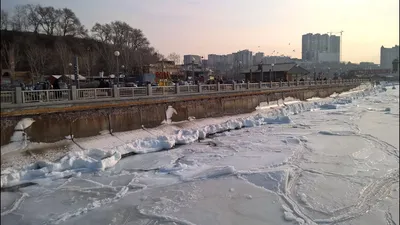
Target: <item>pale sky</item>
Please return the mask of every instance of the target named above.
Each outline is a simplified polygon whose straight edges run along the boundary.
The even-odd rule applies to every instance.
[[[167,56],[170,52],[175,52],[181,55],[188,54],[197,54],[205,57],[209,54],[228,54],[239,50],[248,49],[254,52],[261,51],[267,55],[274,51],[295,57],[301,58],[301,35],[307,33],[323,33],[339,31],[343,30],[342,49],[342,60],[354,62],[367,61],[379,63],[381,45],[391,47],[399,43],[399,0],[251,0],[1,0],[2,9],[8,10],[17,4],[39,3],[45,6],[53,6],[57,8],[68,7],[74,11],[86,27],[90,29],[95,22],[106,23],[116,20],[125,21],[133,27],[141,29],[155,48],[161,53]]]

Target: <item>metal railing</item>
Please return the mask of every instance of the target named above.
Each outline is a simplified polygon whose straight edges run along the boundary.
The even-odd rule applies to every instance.
[[[217,92],[218,90],[217,85],[201,85],[201,92]]]
[[[162,86],[154,87],[150,86],[144,87],[116,87],[110,88],[75,89],[74,85],[71,89],[51,90],[44,90],[22,91],[20,87],[18,87],[13,91],[1,91],[1,105],[8,107],[13,107],[12,104],[33,104],[50,102],[69,101],[77,101],[103,99],[134,98],[139,98],[145,96],[172,96],[207,93],[230,92],[241,92],[254,90],[277,89],[297,88],[306,87],[313,87],[318,86],[323,87],[331,85],[340,86],[360,84],[369,80],[358,80],[352,79],[350,80],[330,80],[308,81],[286,82],[241,83],[239,84],[218,84],[206,85]]]
[[[171,95],[176,93],[176,91],[175,86],[161,86],[157,87],[152,87],[152,94],[155,95]]]
[[[199,92],[199,85],[185,85],[183,86],[179,86],[179,89],[180,93],[194,93]]]
[[[11,104],[15,103],[15,91],[1,91],[1,103],[4,104]]]
[[[77,89],[77,100],[83,100],[96,99],[100,99],[113,98],[113,89],[111,88],[95,88],[93,89]]]
[[[220,84],[220,91],[230,91],[234,90],[234,85],[232,84]]]
[[[59,90],[42,90],[26,91],[22,91],[22,101],[23,103],[44,102],[65,101],[67,101],[71,99],[71,95],[70,97],[71,90],[67,89],[63,89]]]

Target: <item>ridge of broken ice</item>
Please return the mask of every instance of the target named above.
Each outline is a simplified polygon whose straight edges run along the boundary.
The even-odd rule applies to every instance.
[[[333,98],[320,99],[316,101],[296,102],[289,104],[250,116],[246,118],[232,119],[220,124],[209,125],[198,129],[182,129],[177,131],[174,135],[151,137],[137,140],[123,145],[117,146],[110,150],[92,149],[76,152],[71,152],[56,162],[47,162],[41,161],[25,167],[21,170],[17,170],[9,168],[2,171],[1,178],[1,187],[3,188],[30,182],[37,183],[43,180],[53,180],[76,175],[82,172],[86,172],[101,171],[113,167],[121,159],[124,154],[141,154],[171,149],[176,145],[180,145],[189,144],[214,134],[231,130],[259,126],[270,124],[288,124],[292,123],[290,115],[321,108],[336,109],[333,106],[351,103],[353,99],[366,96],[379,91],[383,91],[381,87],[376,87],[357,92],[351,92],[343,97],[339,95]],[[331,105],[333,107],[325,107]]]

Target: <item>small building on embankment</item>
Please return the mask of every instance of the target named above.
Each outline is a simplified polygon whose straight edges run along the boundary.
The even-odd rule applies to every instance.
[[[246,81],[253,83],[259,82],[261,81],[266,82],[293,81],[302,79],[304,80],[308,80],[309,71],[299,65],[295,63],[278,63],[274,64],[265,64],[253,66],[248,69],[241,72],[245,77]]]

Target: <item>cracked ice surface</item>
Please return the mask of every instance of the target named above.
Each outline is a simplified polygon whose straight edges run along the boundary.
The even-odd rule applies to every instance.
[[[383,224],[399,224],[399,188],[398,155],[399,143],[398,91],[390,89],[383,92],[376,90],[361,93],[353,93],[332,99],[317,99],[304,103],[296,102],[283,108],[259,109],[255,114],[232,118],[228,122],[209,124],[200,129],[184,128],[174,136],[154,141],[154,137],[108,149],[104,155],[94,151],[91,157],[74,153],[64,160],[79,159],[81,164],[40,163],[29,167],[37,177],[29,181],[40,181],[37,185],[22,187],[15,192],[1,192],[1,224],[205,224]],[[143,140],[151,140],[165,147],[156,149],[161,151],[145,151],[146,146],[154,150],[154,146]],[[124,158],[118,156],[136,149],[140,154]],[[53,171],[58,173],[68,171],[68,176],[52,177]],[[170,139],[183,145],[169,147]],[[92,170],[82,170],[88,165]],[[24,171],[15,169],[22,176]],[[203,136],[199,142],[196,137]]]

